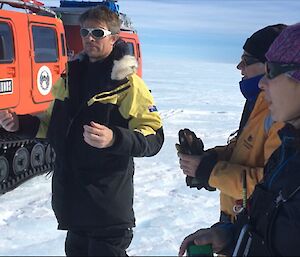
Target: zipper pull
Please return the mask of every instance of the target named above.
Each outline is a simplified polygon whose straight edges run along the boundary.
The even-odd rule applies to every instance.
[[[282,190],[281,189],[277,197],[276,198],[275,202],[276,204],[276,208],[278,208],[278,206],[282,203],[286,202],[286,200],[283,196],[282,194]]]
[[[243,209],[246,210],[247,210],[247,183],[246,170],[243,170],[243,181],[242,179],[243,185],[243,190],[242,194],[243,204]]]

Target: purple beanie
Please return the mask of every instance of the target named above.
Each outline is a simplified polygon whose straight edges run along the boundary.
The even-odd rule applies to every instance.
[[[270,47],[266,55],[267,60],[269,61],[288,64],[291,63],[296,63],[300,64],[300,23],[298,23],[287,27],[275,40]],[[292,77],[300,82],[300,70],[290,72],[291,77]]]

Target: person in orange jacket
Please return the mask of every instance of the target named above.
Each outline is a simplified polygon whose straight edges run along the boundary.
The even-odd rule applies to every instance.
[[[283,24],[277,24],[268,26],[256,32],[250,37],[246,41],[243,47],[244,51],[241,57],[241,60],[237,66],[243,76],[240,82],[240,89],[246,100],[239,128],[236,136],[232,139],[228,145],[216,147],[208,150],[201,156],[189,155],[178,153],[180,166],[184,174],[191,177],[196,177],[203,187],[213,187],[220,190],[220,197],[221,221],[232,221],[237,214],[241,210],[242,204],[243,189],[242,180],[243,174],[246,174],[247,186],[246,184],[247,196],[248,198],[253,191],[255,186],[261,179],[263,175],[263,168],[273,151],[281,144],[277,132],[283,125],[282,123],[273,123],[269,113],[267,102],[264,99],[264,93],[259,90],[258,83],[264,74],[264,64],[266,60],[265,55],[269,47],[275,39],[287,26]]]
[[[230,256],[298,256],[300,240],[300,175],[299,170],[300,162],[300,45],[300,22],[286,28],[272,44],[266,54],[267,60],[265,64],[266,74],[259,82],[259,86],[265,93],[265,98],[268,103],[271,116],[273,120],[286,123],[278,132],[282,144],[273,153],[264,167],[263,179],[256,185],[255,189],[243,211],[237,215],[237,221],[233,223],[225,223],[219,222],[208,228],[199,229],[185,238],[181,244],[178,255],[181,257],[191,243],[202,247],[210,244],[214,253],[223,254]]]

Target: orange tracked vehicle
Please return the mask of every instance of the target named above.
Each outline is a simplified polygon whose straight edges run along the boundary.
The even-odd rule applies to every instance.
[[[11,109],[20,115],[25,114],[37,115],[45,110],[53,99],[51,93],[51,89],[53,84],[65,70],[65,65],[68,59],[82,51],[81,39],[79,33],[79,27],[78,18],[81,13],[92,6],[99,5],[105,5],[113,10],[117,11],[122,22],[121,37],[128,44],[131,54],[135,56],[139,63],[138,75],[142,75],[142,63],[139,40],[136,32],[133,28],[129,19],[126,15],[118,12],[118,6],[115,1],[107,0],[100,2],[92,2],[60,1],[61,6],[48,8],[41,2],[34,0],[0,0],[0,110]],[[19,138],[15,133],[9,133],[0,128],[0,194],[9,191],[32,176],[51,171],[54,166],[55,154],[47,141]]]

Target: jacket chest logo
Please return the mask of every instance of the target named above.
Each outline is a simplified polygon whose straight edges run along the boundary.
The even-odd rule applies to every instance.
[[[253,148],[253,144],[254,138],[252,135],[250,135],[246,138],[248,139],[244,139],[243,144],[247,149],[251,149]]]

